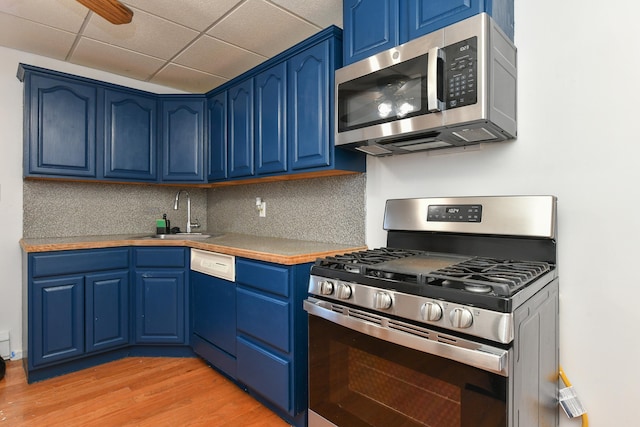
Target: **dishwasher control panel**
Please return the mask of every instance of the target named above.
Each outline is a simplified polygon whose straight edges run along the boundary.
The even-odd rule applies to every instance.
[[[208,275],[235,282],[235,256],[196,249],[191,249],[191,260],[190,264],[191,270],[199,272]]]

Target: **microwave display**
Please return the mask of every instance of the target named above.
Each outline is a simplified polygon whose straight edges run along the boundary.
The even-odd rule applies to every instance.
[[[466,40],[444,47],[439,53],[437,71],[437,95],[439,103],[442,107],[428,105],[427,99],[428,89],[428,53],[426,53],[338,85],[338,131],[341,132],[428,114],[442,109],[451,109],[477,103],[477,36]]]

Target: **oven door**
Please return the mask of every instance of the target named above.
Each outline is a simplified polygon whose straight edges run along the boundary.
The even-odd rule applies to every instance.
[[[507,350],[477,345],[482,350],[466,348],[475,346],[467,343],[439,342],[428,338],[422,328],[384,318],[354,309],[310,298],[305,303],[305,308],[309,313],[309,427],[411,427],[415,426],[462,427],[507,427],[507,379],[506,374]],[[468,351],[478,352],[479,365],[493,365],[490,371],[470,364],[473,360]],[[402,342],[410,347],[395,342]]]

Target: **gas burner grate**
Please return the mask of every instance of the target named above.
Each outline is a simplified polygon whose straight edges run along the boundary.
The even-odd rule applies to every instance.
[[[405,249],[389,248],[378,248],[374,249],[366,250],[328,257],[316,260],[315,265],[336,270],[343,270],[354,273],[364,274],[366,265],[373,265],[387,261],[403,258],[419,254],[422,251]]]
[[[434,271],[428,274],[428,280],[442,279],[442,286],[460,287],[471,292],[482,293],[492,292],[497,295],[509,296],[536,278],[551,270],[551,264],[543,262],[534,262],[506,260],[478,257],[457,264]]]

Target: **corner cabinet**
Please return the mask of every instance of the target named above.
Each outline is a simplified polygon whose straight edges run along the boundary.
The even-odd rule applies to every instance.
[[[398,2],[391,0],[343,0],[344,42],[344,65],[350,64],[432,32],[480,13],[488,13],[512,41],[514,37],[514,0],[407,0]]]
[[[187,248],[173,247],[134,248],[135,280],[135,340],[137,344],[188,344],[188,279],[187,270],[189,255]]]
[[[129,248],[110,249],[65,251],[28,254],[26,258],[26,285],[23,311],[26,315],[23,340],[27,348],[25,365],[29,378],[33,373],[37,378],[39,370],[85,357],[89,355],[129,345]]]
[[[302,307],[302,303],[307,294],[310,264],[287,266],[252,260],[236,259],[237,309],[237,340],[236,345],[237,381],[247,387],[249,392],[295,426],[306,426],[307,391],[307,317]]]

